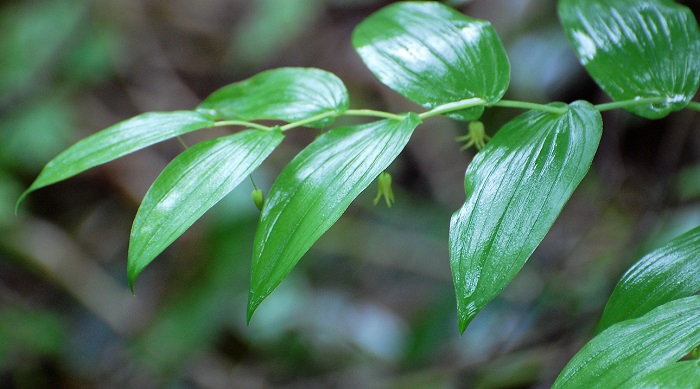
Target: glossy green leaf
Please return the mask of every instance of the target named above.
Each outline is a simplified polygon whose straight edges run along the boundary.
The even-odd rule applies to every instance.
[[[664,246],[646,255],[631,267],[622,277],[612,294],[605,308],[598,330],[601,331],[613,324],[621,321],[638,317],[667,302],[680,298],[689,296],[700,290],[700,226],[674,239]]]
[[[450,228],[450,261],[457,298],[460,328],[462,332],[478,312],[503,289],[518,272],[546,234],[568,199],[588,170],[599,143],[602,129],[602,122],[599,112],[589,103],[580,101],[571,104],[564,115],[532,110],[507,123],[476,156],[467,169],[465,180],[466,201],[462,208],[452,216]]]
[[[93,167],[113,160],[130,153],[164,140],[196,130],[214,126],[214,121],[212,117],[203,113],[191,111],[176,111],[172,112],[159,112],[145,113],[121,122],[81,140],[61,153],[47,164],[33,183],[21,197],[18,203],[32,191],[71,177]]]
[[[133,223],[129,248],[128,267],[129,280],[132,287],[135,279],[148,264],[208,210],[232,190],[257,167],[258,167],[283,139],[282,133],[277,127],[274,131],[249,130],[200,143],[186,150],[171,162],[157,178],[145,196]]]
[[[675,363],[643,376],[639,379],[635,379],[628,384],[622,385],[624,389],[700,389],[700,361],[693,360],[691,361],[684,361]]]
[[[198,110],[210,113],[219,119],[230,120],[250,120],[271,119],[292,122],[310,118],[317,115],[326,114],[331,115],[309,125],[320,127],[326,126],[334,121],[334,113],[341,113],[348,109],[348,92],[340,79],[331,73],[316,68],[279,68],[262,72],[250,78],[221,88],[210,95],[199,105]]]
[[[655,97],[666,97],[664,102],[633,107],[629,111],[641,116],[652,119],[660,118],[685,107],[696,93],[700,84],[700,30],[693,14],[689,9],[670,0],[559,0],[559,15],[568,36],[580,60],[597,83],[616,101]]]
[[[255,239],[252,266],[251,288],[248,306],[248,321],[263,299],[274,290],[319,237],[333,225],[358,195],[397,157],[408,141],[414,129],[421,121],[416,114],[408,114],[404,120],[383,120],[363,125],[335,128],[323,134],[297,155],[283,171],[273,185],[265,202]]]
[[[608,328],[585,345],[568,363],[554,383],[553,388],[620,388],[642,377],[673,364],[700,343],[700,296],[692,296],[667,303],[653,310],[640,318],[623,321]]]
[[[437,2],[400,2],[388,6],[373,14],[358,25],[353,34],[353,45],[364,62],[380,81],[407,98],[427,108],[474,97],[481,98],[488,104],[494,103],[501,99],[508,87],[510,78],[510,67],[506,53],[497,34],[489,22],[471,18]],[[484,107],[476,107],[447,115],[460,120],[473,120],[481,116]]]

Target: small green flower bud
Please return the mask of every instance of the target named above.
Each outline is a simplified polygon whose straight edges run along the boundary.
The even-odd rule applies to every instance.
[[[392,178],[390,174],[386,172],[382,172],[378,178],[378,187],[379,185],[378,193],[373,202],[375,206],[383,196],[389,209],[395,201],[393,191],[391,186],[392,184]]]
[[[460,149],[461,151],[465,150],[473,145],[478,150],[482,149],[485,145],[486,141],[490,140],[490,137],[485,134],[485,128],[482,122],[478,121],[474,121],[469,123],[468,130],[468,134],[463,136],[457,137],[456,140],[462,142],[466,142]]]
[[[256,189],[252,191],[251,196],[254,203],[259,210],[262,211],[264,203],[264,195],[263,191],[259,189]]]

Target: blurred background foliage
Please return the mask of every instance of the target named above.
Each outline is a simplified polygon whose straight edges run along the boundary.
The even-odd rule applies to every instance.
[[[216,88],[279,66],[319,67],[337,74],[348,85],[353,106],[399,112],[419,109],[373,79],[352,49],[349,36],[357,23],[390,0],[120,0],[13,0],[0,4],[0,387],[5,388],[373,388],[509,388],[548,387],[566,362],[592,335],[604,303],[621,274],[645,251],[700,223],[700,114],[685,110],[657,122],[640,119],[622,111],[605,112],[603,140],[591,170],[540,247],[512,284],[459,336],[447,252],[449,215],[463,203],[463,174],[474,150],[461,153],[454,137],[466,133],[466,124],[435,117],[422,126],[391,169],[397,201],[393,208],[371,206],[374,188],[362,194],[333,228],[313,248],[276,292],[262,305],[248,328],[245,319],[251,249],[258,213],[250,199],[251,184],[241,185],[162,255],[140,277],[133,296],[126,282],[126,254],[130,225],[141,198],[157,174],[183,147],[176,141],[165,142],[32,194],[15,217],[14,202],[48,160],[77,139],[144,111],[190,109]],[[490,20],[503,39],[512,63],[512,82],[507,98],[540,102],[584,99],[597,103],[608,101],[577,62],[557,21],[554,0],[446,1],[471,16]],[[317,134],[312,129],[295,131],[254,175],[258,186],[267,190],[282,167]],[[490,108],[482,119],[490,134],[520,112]],[[188,144],[227,133],[218,128],[185,136]],[[687,1],[698,16],[699,3]]]

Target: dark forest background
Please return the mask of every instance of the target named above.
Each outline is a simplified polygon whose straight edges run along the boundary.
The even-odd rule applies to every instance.
[[[604,136],[592,168],[537,251],[510,286],[479,315],[460,338],[447,252],[448,218],[464,202],[463,175],[475,151],[460,152],[455,137],[467,133],[466,124],[436,117],[422,125],[391,169],[397,201],[394,207],[372,206],[376,185],[361,195],[337,224],[316,244],[246,326],[245,315],[253,237],[259,213],[250,199],[251,185],[246,181],[142,272],[132,296],[125,276],[129,231],[139,203],[154,178],[183,147],[177,140],[165,142],[33,193],[14,216],[14,203],[48,160],[79,139],[142,112],[193,108],[212,91],[267,69],[285,66],[317,67],[338,74],[350,91],[351,107],[401,112],[422,110],[376,81],[351,48],[351,31],[364,17],[390,2],[369,0],[46,0],[0,2],[0,388],[547,388],[568,360],[591,336],[609,294],[624,270],[644,253],[700,223],[700,113],[686,110],[652,122],[618,110],[604,113]],[[445,2],[474,17],[490,20],[499,33],[511,59],[512,79],[507,98],[538,102],[588,100],[596,104],[609,101],[577,62],[559,24],[554,0],[458,0]],[[317,134],[313,129],[294,131],[254,175],[257,185],[266,191],[285,164]],[[482,118],[489,134],[522,111],[493,107]],[[227,133],[225,128],[185,135],[188,144]]]

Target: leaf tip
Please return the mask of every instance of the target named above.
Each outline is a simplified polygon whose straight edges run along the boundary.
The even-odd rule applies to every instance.
[[[255,311],[260,304],[260,299],[253,296],[253,292],[251,291],[249,295],[248,304],[247,306],[246,325],[250,326],[250,322]]]
[[[15,216],[17,216],[21,205],[24,200],[32,190],[33,189],[29,188],[22,193],[18,199],[15,204],[14,212]]]
[[[41,184],[39,180],[41,177],[41,173],[40,175],[32,184],[29,188],[28,188],[21,194],[16,202],[14,212],[16,217],[18,215],[19,209],[21,205],[28,196],[30,194],[36,190],[45,186],[45,184]]]
[[[249,294],[247,308],[247,314],[246,321],[248,325],[249,325],[253,315],[262,302],[270,295],[271,291],[267,291],[251,287]]]
[[[477,306],[476,302],[472,301],[465,304],[463,303],[458,303],[458,319],[459,323],[460,335],[462,335],[471,322],[479,312],[481,308]]]
[[[128,262],[128,267],[127,271],[128,279],[129,286],[132,294],[134,294],[134,288],[135,282],[137,278],[143,269],[143,267],[140,268],[135,265],[130,259]]]
[[[468,323],[464,323],[460,321],[459,326],[459,332],[460,336],[464,336],[463,335],[468,325]]]

